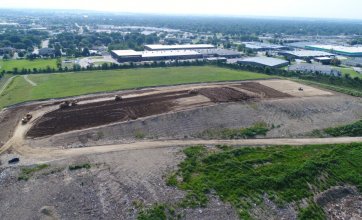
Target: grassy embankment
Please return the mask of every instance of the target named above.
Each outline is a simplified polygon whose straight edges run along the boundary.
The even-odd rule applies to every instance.
[[[348,137],[361,137],[362,135],[362,120],[360,120],[356,122],[351,124],[339,126],[337,127],[329,128],[321,130],[315,130],[311,132],[311,135],[317,137],[328,137],[326,136],[341,137],[343,136]]]
[[[0,97],[0,108],[13,104],[25,101],[52,98],[66,97],[98,92],[139,88],[153,86],[183,84],[188,83],[209,82],[258,79],[272,77],[267,75],[244,71],[239,71],[211,66],[206,66],[198,67],[193,67],[150,68],[144,68],[125,70],[89,71],[73,73],[51,74],[35,74],[27,76],[39,86],[33,86],[26,82],[22,76],[17,76]]]
[[[261,204],[265,192],[273,202],[281,206],[294,201],[299,210],[298,219],[325,219],[325,214],[320,206],[314,203],[313,197],[316,191],[320,192],[341,184],[352,184],[362,191],[362,143],[357,144],[301,146],[303,147],[283,146],[260,148],[235,148],[224,146],[216,150],[210,150],[203,146],[196,146],[185,149],[186,158],[179,166],[179,170],[168,178],[167,183],[187,191],[187,195],[179,205],[183,207],[192,207],[205,206],[208,201],[208,193],[215,191],[223,201],[231,203],[237,210],[241,219],[250,219],[249,212],[253,204]],[[307,199],[309,206],[302,208],[302,199]]]

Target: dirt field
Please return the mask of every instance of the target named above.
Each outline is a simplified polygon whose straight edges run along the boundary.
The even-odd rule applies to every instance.
[[[119,122],[127,121],[154,115],[158,115],[169,112],[176,109],[180,110],[192,107],[190,104],[197,95],[201,95],[209,99],[209,105],[213,103],[248,101],[258,99],[291,97],[293,96],[280,92],[258,83],[245,83],[237,84],[236,87],[243,90],[238,90],[227,86],[201,87],[191,90],[179,90],[160,92],[139,93],[129,94],[124,94],[126,98],[119,102],[112,100],[103,100],[96,102],[92,101],[88,102],[85,100],[79,105],[70,108],[60,109],[47,113],[43,117],[36,121],[35,125],[27,132],[27,137],[34,138],[42,137],[75,130],[79,130]],[[200,103],[194,102],[194,107],[198,107]],[[178,100],[183,98],[183,103]],[[52,104],[58,104],[61,102],[56,102]],[[189,105],[182,106],[188,102]],[[243,92],[245,90],[250,92]]]
[[[246,83],[241,83],[241,85],[237,85],[238,88],[244,89],[257,94],[264,98],[281,98],[292,97],[292,95],[273,89],[260,83],[252,82],[244,82]]]
[[[174,104],[172,101],[175,99],[193,96],[189,94],[187,90],[183,91],[173,92],[137,97],[127,99],[117,102],[113,100],[107,101],[97,102],[74,106],[74,107],[63,109],[59,109],[44,115],[27,134],[30,137],[38,137],[51,135],[68,131],[82,129],[122,121],[133,120],[142,117],[164,113],[170,111]]]

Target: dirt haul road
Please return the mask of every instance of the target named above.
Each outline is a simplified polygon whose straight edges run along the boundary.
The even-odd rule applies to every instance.
[[[177,147],[201,145],[211,146],[218,145],[243,146],[258,146],[293,145],[298,146],[316,144],[345,144],[349,143],[362,142],[362,137],[342,137],[340,138],[319,138],[297,139],[253,139],[231,140],[175,140],[153,141],[138,141],[126,144],[110,145],[96,146],[92,147],[65,149],[43,148],[32,148],[25,145],[21,145],[21,143],[16,141],[11,141],[12,150],[24,157],[33,161],[31,162],[40,162],[49,161],[93,154],[99,154],[122,151],[129,150],[154,149],[158,148]],[[6,149],[5,148],[0,150],[0,154]]]

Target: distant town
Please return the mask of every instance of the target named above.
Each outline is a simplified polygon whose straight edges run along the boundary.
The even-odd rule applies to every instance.
[[[61,24],[56,23],[58,14],[54,17],[44,12],[36,15],[32,14],[25,16],[14,16],[12,11],[5,11],[0,18],[0,58],[4,61],[0,63],[0,73],[25,73],[67,71],[97,68],[107,68],[119,65],[129,65],[136,66],[149,64],[198,61],[211,63],[222,62],[229,64],[248,65],[272,68],[283,68],[292,71],[340,75],[349,74],[355,77],[362,73],[362,38],[358,29],[354,29],[355,33],[348,33],[335,34],[333,30],[318,33],[318,24],[311,28],[308,22],[300,23],[301,27],[308,26],[311,30],[295,30],[295,33],[271,33],[267,30],[257,34],[251,25],[266,22],[262,20],[240,20],[241,24],[245,23],[247,29],[233,30],[230,34],[228,28],[212,27],[217,30],[213,33],[210,28],[185,27],[185,24],[177,20],[175,25],[168,23],[164,27],[149,26],[145,23],[138,21],[136,15],[122,22],[118,21],[124,17],[111,16],[104,20],[102,14],[68,14]],[[17,60],[29,60],[42,62],[44,65],[35,65],[15,66],[10,63]],[[232,23],[237,21],[220,18],[225,24]],[[150,19],[159,19],[161,24],[165,18],[150,17]],[[355,24],[344,27],[348,32]],[[208,23],[201,19],[200,24]],[[282,22],[289,24],[287,20]]]

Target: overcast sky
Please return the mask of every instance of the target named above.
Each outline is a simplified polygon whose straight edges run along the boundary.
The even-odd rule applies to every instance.
[[[166,14],[190,14],[213,15],[251,16],[305,17],[322,18],[341,18],[362,19],[362,0],[0,0],[0,8],[35,8],[76,9],[105,11],[132,12]]]

